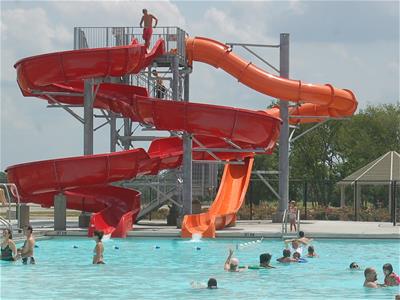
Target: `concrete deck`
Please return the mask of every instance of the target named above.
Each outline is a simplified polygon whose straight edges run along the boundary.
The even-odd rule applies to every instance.
[[[400,225],[393,226],[392,223],[384,222],[362,222],[340,221],[325,221],[310,220],[301,222],[300,229],[304,231],[307,236],[317,238],[347,238],[400,239]],[[280,223],[273,223],[269,220],[248,221],[244,220],[238,221],[236,226],[217,231],[217,238],[257,238],[261,237],[268,238],[282,238],[281,232],[282,228]],[[164,237],[175,238],[180,237],[180,230],[174,226],[167,226],[165,221],[159,220],[151,221],[143,220],[138,224],[134,225],[133,230],[129,232],[128,237]],[[53,219],[32,219],[31,223],[36,232],[39,231],[48,236],[86,236],[88,229],[78,228],[76,217],[67,217],[67,231],[53,231]]]

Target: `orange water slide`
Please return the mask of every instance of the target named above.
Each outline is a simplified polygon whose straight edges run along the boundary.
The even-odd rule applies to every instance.
[[[249,87],[262,93],[279,99],[296,102],[298,106],[290,108],[289,113],[292,117],[289,122],[294,123],[321,122],[323,117],[344,117],[353,115],[357,107],[357,102],[353,93],[349,90],[336,88],[329,84],[323,85],[304,83],[298,80],[292,80],[273,75],[244,60],[232,52],[230,47],[217,41],[201,37],[186,39],[186,48],[189,65],[193,65],[193,61],[202,62],[222,69]],[[244,166],[229,165],[225,166],[223,178],[216,198],[208,212],[196,215],[185,216],[182,225],[182,237],[190,237],[194,233],[200,234],[204,237],[215,237],[215,229],[221,229],[234,223],[236,219],[236,213],[240,208],[246,193],[252,170],[253,158],[248,158]],[[264,111],[273,116],[279,117],[280,113],[279,106]],[[307,118],[293,118],[293,116],[307,116]]]
[[[208,212],[199,214],[185,216],[183,222],[181,236],[190,238],[194,234],[200,234],[204,237],[215,238],[215,231],[223,228],[227,226],[231,226],[235,225],[237,212],[240,208],[244,200],[250,179],[254,158],[252,157],[245,158],[245,163],[240,165],[234,164],[226,164],[219,189],[214,201],[211,206]]]
[[[273,75],[234,54],[229,46],[207,38],[199,37],[187,38],[186,45],[187,56],[190,65],[195,61],[202,62],[222,69],[234,77],[238,79],[238,81],[259,92],[279,99],[291,101],[299,103],[299,107],[291,111],[292,115],[313,116],[340,117],[352,116],[357,107],[357,102],[355,96],[350,90],[336,88],[329,84],[322,85],[305,83],[299,80],[292,80]],[[291,120],[294,122],[317,122],[321,119],[315,118]],[[279,110],[275,109],[267,112],[275,116],[279,116]]]

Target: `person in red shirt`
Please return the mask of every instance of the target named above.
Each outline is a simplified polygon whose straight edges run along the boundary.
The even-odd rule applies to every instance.
[[[144,38],[146,48],[148,49],[150,45],[151,35],[152,37],[153,20],[154,18],[155,22],[154,27],[156,27],[158,22],[158,19],[153,15],[148,13],[147,9],[142,9],[143,15],[140,22],[140,27],[142,28],[144,24],[143,33],[143,40]]]

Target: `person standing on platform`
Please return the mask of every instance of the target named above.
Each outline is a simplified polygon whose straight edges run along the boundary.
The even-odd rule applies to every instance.
[[[142,9],[143,15],[140,22],[140,27],[142,28],[144,24],[143,33],[143,40],[144,38],[146,48],[148,49],[150,45],[150,42],[153,31],[153,18],[155,21],[154,27],[156,27],[158,22],[158,19],[154,16],[153,15],[148,13],[147,9]]]

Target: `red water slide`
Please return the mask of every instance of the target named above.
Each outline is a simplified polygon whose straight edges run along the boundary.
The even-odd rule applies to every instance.
[[[48,207],[52,206],[55,195],[61,193],[67,198],[67,208],[96,213],[91,218],[89,235],[96,229],[102,230],[115,237],[124,237],[131,228],[140,207],[140,192],[113,186],[109,183],[133,178],[139,175],[148,174],[156,175],[160,170],[176,168],[182,163],[182,140],[178,137],[153,140],[148,151],[137,149],[113,153],[47,160],[10,166],[7,170],[9,181],[15,183],[19,189],[22,201],[38,203]],[[225,138],[245,149],[257,149],[266,153],[271,153],[279,133],[280,120],[266,113],[234,108],[212,105],[166,101],[149,98],[146,90],[140,87],[117,84],[104,83],[99,86],[93,107],[110,110],[136,121],[153,126],[160,130],[190,131],[200,144],[193,143],[194,148],[202,146],[217,148],[230,147]],[[134,43],[128,46],[79,50],[54,53],[25,58],[16,63],[18,84],[24,96],[32,96],[44,99],[51,103],[83,104],[83,80],[97,77],[122,76],[136,73],[148,65],[156,57],[164,52],[163,41],[159,41],[148,55],[144,46]],[[215,154],[221,159],[244,160],[247,170],[253,153],[239,153],[224,152]],[[213,159],[207,152],[194,152],[193,159]],[[241,185],[243,196],[248,184]],[[233,207],[238,211],[237,202]]]

